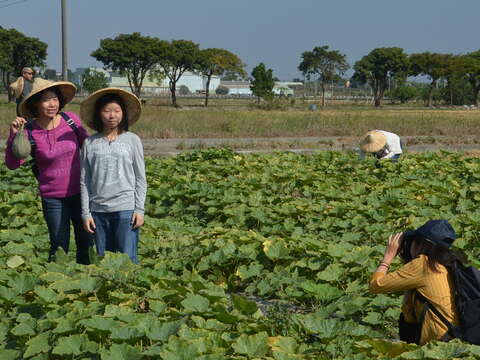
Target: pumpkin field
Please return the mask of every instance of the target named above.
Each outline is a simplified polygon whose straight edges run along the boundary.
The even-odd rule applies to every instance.
[[[448,343],[434,342],[422,347],[398,341],[397,327],[402,295],[371,295],[368,291],[368,279],[380,262],[389,234],[417,227],[429,219],[448,218],[459,236],[454,245],[466,253],[471,264],[480,267],[480,159],[449,152],[408,154],[397,163],[384,162],[378,167],[372,158],[361,162],[354,152],[320,152],[310,155],[283,153],[240,155],[228,149],[207,150],[182,153],[172,158],[146,159],[148,187],[145,222],[140,234],[139,265],[132,264],[126,255],[108,253],[103,259],[97,258],[92,248],[92,266],[76,265],[74,250],[66,254],[59,250],[55,262],[47,263],[49,242],[35,180],[28,166],[13,172],[0,163],[0,359],[144,360],[151,359],[177,360],[252,359],[480,359],[480,347],[454,340]],[[401,266],[397,258],[391,268]]]

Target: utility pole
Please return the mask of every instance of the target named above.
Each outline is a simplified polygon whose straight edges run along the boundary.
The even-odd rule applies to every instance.
[[[62,75],[63,81],[68,81],[68,64],[67,37],[67,27],[66,4],[66,0],[61,0],[61,7],[62,29]]]

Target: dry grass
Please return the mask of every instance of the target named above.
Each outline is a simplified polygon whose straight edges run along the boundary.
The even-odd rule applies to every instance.
[[[308,104],[299,100],[286,110],[278,110],[266,111],[255,108],[251,99],[234,99],[226,100],[212,99],[210,108],[206,109],[201,106],[203,99],[180,99],[181,108],[175,109],[168,106],[168,99],[147,100],[140,122],[131,129],[144,138],[236,138],[281,137],[330,136],[357,136],[371,129],[379,128],[395,132],[404,136],[430,136],[447,135],[461,138],[465,135],[480,135],[480,110],[444,109],[426,109],[419,107],[387,106],[379,110],[367,105],[332,106],[313,112],[305,110]],[[15,116],[15,105],[6,103],[0,99],[0,139],[7,137],[9,124]],[[68,105],[67,110],[79,112],[78,101]]]

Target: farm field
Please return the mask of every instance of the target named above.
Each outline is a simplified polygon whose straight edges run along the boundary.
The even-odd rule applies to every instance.
[[[148,191],[146,205],[146,220],[139,247],[140,265],[132,265],[126,256],[111,253],[101,260],[93,256],[94,265],[84,266],[74,264],[74,253],[64,254],[59,252],[55,263],[47,263],[48,236],[42,217],[34,179],[27,168],[14,172],[0,165],[0,356],[1,360],[20,359],[127,359],[131,360],[250,359],[480,359],[480,346],[467,345],[456,340],[449,343],[436,342],[420,347],[396,341],[396,326],[401,304],[401,295],[369,295],[367,286],[369,277],[379,263],[389,234],[418,226],[428,219],[445,217],[453,224],[459,238],[454,245],[468,254],[470,263],[479,267],[480,191],[480,160],[451,152],[411,154],[397,163],[384,162],[378,169],[370,159],[360,162],[354,152],[319,152],[312,155],[285,153],[242,155],[226,149],[209,149],[184,153],[174,157],[147,160]]]
[[[296,106],[275,110],[262,110],[252,106],[252,102],[245,104],[245,100],[238,98],[239,104],[231,100],[218,101],[208,108],[203,108],[191,100],[180,99],[181,109],[175,109],[158,102],[160,100],[148,100],[143,109],[142,119],[131,129],[144,139],[195,139],[218,138],[232,139],[243,138],[314,137],[357,137],[372,129],[378,128],[388,130],[404,136],[418,137],[418,143],[432,143],[432,137],[448,137],[450,143],[459,144],[475,142],[471,137],[480,136],[480,111],[459,109],[428,109],[418,106],[387,105],[381,109],[375,109],[370,105],[337,105],[314,111],[307,111],[308,104],[297,100]],[[15,107],[13,103],[0,102],[0,139],[5,139],[8,135],[9,124],[15,116]],[[73,104],[69,104],[66,109],[79,113],[79,98]]]

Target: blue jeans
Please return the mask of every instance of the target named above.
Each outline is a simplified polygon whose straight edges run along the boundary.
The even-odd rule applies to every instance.
[[[126,210],[128,211],[108,212],[92,212],[92,216],[95,222],[96,229],[95,232],[95,236],[97,252],[99,256],[105,256],[105,251],[126,253],[134,263],[138,263],[137,254],[137,250],[139,238],[139,229],[133,229],[132,222],[133,210]]]
[[[92,238],[83,228],[81,216],[81,210],[80,193],[74,196],[63,198],[42,198],[42,205],[44,217],[49,231],[50,242],[49,261],[53,261],[57,250],[60,246],[67,253],[69,249],[70,237],[70,221],[74,229],[74,234],[76,246],[76,259],[77,263],[86,265],[90,264],[89,255],[89,248],[92,244]]]

